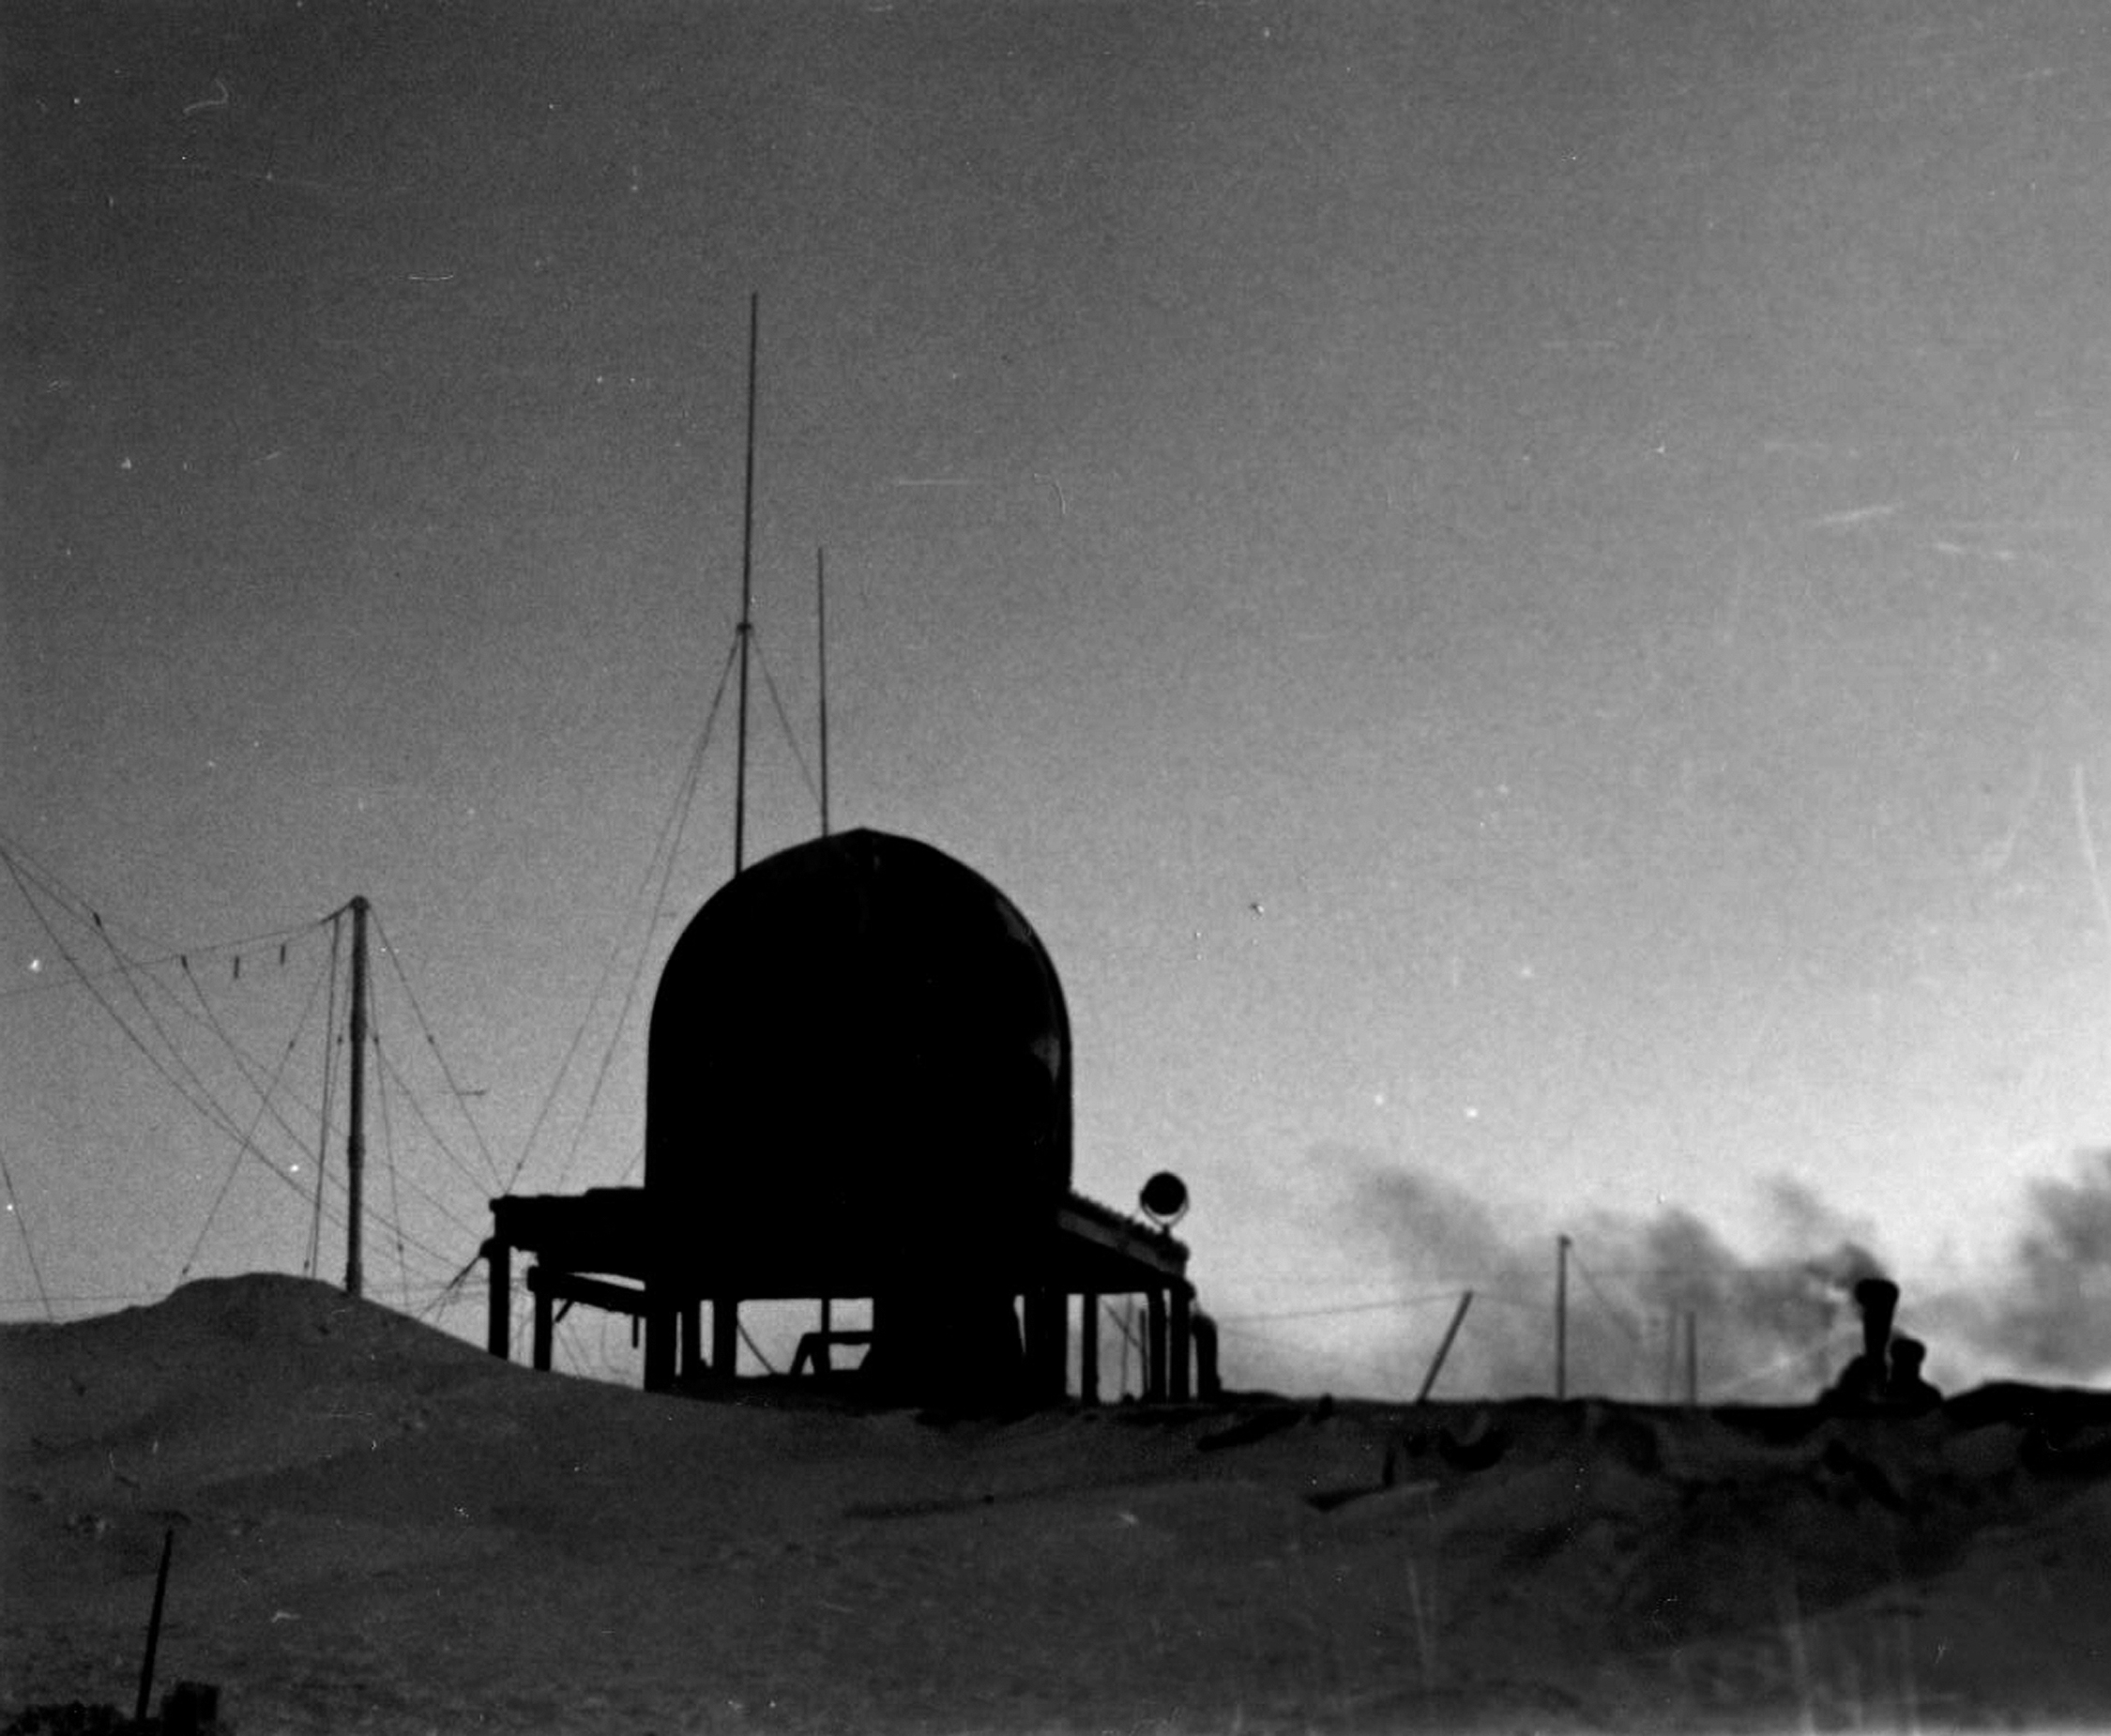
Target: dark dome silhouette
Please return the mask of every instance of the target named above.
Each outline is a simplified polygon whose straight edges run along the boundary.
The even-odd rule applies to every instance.
[[[995,886],[939,850],[910,839],[863,829],[802,844],[755,863],[714,894],[689,924],[665,966],[651,1019],[647,1063],[645,1187],[660,1232],[747,1295],[873,1294],[919,1287],[919,1272],[941,1255],[958,1283],[964,1253],[1007,1273],[1050,1236],[1071,1176],[1071,1065],[1068,1014],[1053,963],[1025,918]]]

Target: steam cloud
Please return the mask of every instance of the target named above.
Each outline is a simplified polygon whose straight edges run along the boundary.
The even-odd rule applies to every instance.
[[[1996,1363],[2000,1372],[2027,1378],[2088,1380],[2111,1371],[2111,1147],[2079,1154],[2071,1178],[2042,1178],[2027,1184],[2024,1223],[2013,1239],[1999,1284],[1949,1301],[1934,1313]]]
[[[1553,1391],[1557,1228],[1573,1237],[1568,1299],[1569,1390],[1647,1401],[1684,1395],[1686,1316],[1695,1318],[1701,1391],[1706,1401],[1795,1402],[1812,1399],[1860,1346],[1851,1288],[1860,1278],[1884,1274],[1871,1226],[1840,1215],[1800,1181],[1778,1178],[1766,1185],[1762,1251],[1747,1257],[1693,1211],[1671,1206],[1643,1218],[1606,1211],[1556,1226],[1517,1210],[1498,1210],[1444,1179],[1387,1164],[1369,1151],[1333,1146],[1314,1154],[1346,1182],[1344,1238],[1405,1297],[1474,1288],[1477,1300],[1444,1367],[1439,1393],[1503,1396]],[[1905,1274],[1899,1327],[1930,1343],[1930,1373],[1953,1393],[1992,1378],[2084,1381],[2111,1368],[2111,1148],[2083,1155],[2072,1176],[2028,1183],[2022,1221],[1993,1279],[1958,1288],[1955,1273]],[[1337,1352],[1326,1372],[1298,1371],[1287,1346],[1240,1345],[1241,1376],[1292,1391],[1323,1382],[1374,1394],[1405,1395],[1442,1332],[1442,1306],[1433,1312],[1362,1315],[1338,1324]]]
[[[1566,1357],[1571,1390],[1658,1399],[1684,1390],[1684,1319],[1693,1315],[1711,1392],[1744,1383],[1744,1397],[1808,1397],[1825,1378],[1835,1329],[1854,1318],[1847,1289],[1881,1268],[1856,1232],[1796,1182],[1779,1180],[1768,1191],[1777,1252],[1747,1261],[1695,1212],[1672,1207],[1642,1219],[1603,1211],[1572,1225]],[[1446,1389],[1502,1395],[1550,1391],[1553,1383],[1554,1229],[1495,1211],[1448,1182],[1424,1175],[1381,1167],[1360,1154],[1354,1161],[1351,1205],[1404,1290],[1452,1279],[1477,1288],[1477,1310],[1446,1365]]]

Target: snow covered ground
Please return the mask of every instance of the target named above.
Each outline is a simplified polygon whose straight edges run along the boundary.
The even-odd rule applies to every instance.
[[[2103,1728],[2111,1718],[2111,1396],[1988,1387],[1918,1421],[1822,1420],[1809,1410],[1686,1411],[1583,1400],[1390,1407],[1248,1395],[1219,1404],[948,1421],[761,1388],[730,1402],[660,1396],[499,1363],[460,1341],[311,1281],[256,1275],[190,1284],[159,1305],[68,1324],[0,1328],[0,1461],[6,1499],[0,1706],[131,1698],[162,1536],[176,1534],[157,1680],[213,1681],[241,1731],[1147,1730]]]

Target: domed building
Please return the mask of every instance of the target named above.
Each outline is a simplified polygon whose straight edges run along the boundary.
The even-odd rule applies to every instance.
[[[1143,1292],[1152,1327],[1147,1387],[1167,1396],[1185,1396],[1189,1305],[1185,1249],[1163,1227],[1141,1223],[1071,1193],[1071,1032],[1061,984],[1046,950],[1013,902],[980,875],[930,845],[882,831],[856,830],[812,840],[757,862],[723,886],[691,921],[663,967],[648,1034],[644,1188],[500,1198],[494,1203],[492,1348],[502,1355],[512,1249],[535,1254],[536,1364],[547,1367],[552,1302],[589,1302],[643,1318],[648,1387],[731,1375],[738,1362],[738,1306],[748,1300],[871,1299],[871,1328],[810,1334],[799,1360],[828,1369],[833,1347],[865,1345],[864,1384],[909,1400],[1059,1398],[1069,1386],[1068,1300],[1081,1299],[1080,1392],[1096,1398],[1099,1297]],[[712,1317],[708,1357],[700,1337],[705,1305]]]

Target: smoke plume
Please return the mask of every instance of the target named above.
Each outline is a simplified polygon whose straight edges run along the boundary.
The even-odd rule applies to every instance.
[[[1980,1292],[1954,1299],[1948,1310],[1960,1332],[1986,1354],[1996,1371],[2026,1378],[2087,1381],[2111,1371],[2111,1147],[2078,1154],[2071,1178],[2041,1178],[2027,1185],[2025,1215],[1997,1282]]]
[[[1442,1333],[1449,1301],[1470,1287],[1476,1298],[1441,1374],[1440,1394],[1504,1396],[1552,1392],[1555,1383],[1557,1233],[1569,1236],[1565,1371],[1569,1392],[1648,1401],[1684,1397],[1691,1366],[1704,1402],[1800,1402],[1815,1397],[1860,1348],[1852,1288],[1861,1278],[1885,1275],[1872,1226],[1836,1212],[1804,1183],[1780,1177],[1764,1184],[1757,1248],[1741,1252],[1696,1211],[1673,1205],[1644,1216],[1603,1211],[1557,1224],[1516,1206],[1496,1207],[1450,1181],[1352,1148],[1328,1147],[1314,1154],[1342,1183],[1342,1245],[1408,1302],[1398,1313],[1364,1312],[1327,1324],[1327,1368],[1299,1373],[1287,1346],[1243,1345],[1240,1359],[1284,1389],[1324,1384],[1382,1396],[1409,1393]],[[1955,1272],[1905,1272],[1898,1327],[1929,1344],[1929,1375],[1953,1393],[1990,1378],[2084,1381],[2111,1370],[2111,1148],[2082,1155],[2071,1176],[2035,1180],[2025,1187],[2022,1222],[1992,1276],[1959,1287]]]
[[[1858,1226],[1846,1226],[1800,1185],[1785,1180],[1769,1184],[1767,1200],[1772,1245],[1760,1258],[1744,1257],[1694,1211],[1672,1206],[1642,1218],[1604,1211],[1562,1226],[1569,1234],[1565,1368],[1569,1390],[1662,1400],[1685,1392],[1689,1358],[1705,1391],[1714,1397],[1809,1397],[1828,1376],[1843,1327],[1853,1322],[1847,1293],[1855,1280],[1880,1271]],[[1439,1178],[1379,1164],[1367,1154],[1334,1151],[1348,1178],[1351,1221],[1404,1292],[1451,1283],[1476,1290],[1474,1309],[1445,1368],[1445,1390],[1503,1395],[1551,1391],[1555,1381],[1556,1229],[1516,1211],[1497,1211]]]

